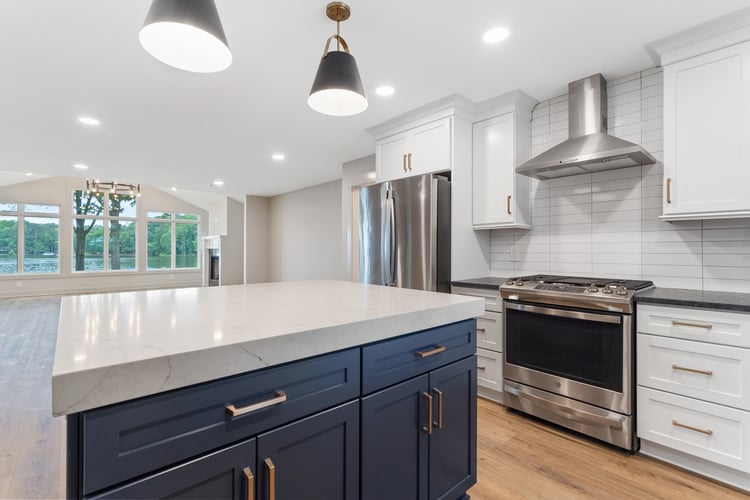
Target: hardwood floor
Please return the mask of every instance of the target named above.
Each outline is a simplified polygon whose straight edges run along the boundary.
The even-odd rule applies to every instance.
[[[746,494],[644,456],[627,454],[523,416],[491,402],[478,400],[478,484],[469,491],[472,500],[527,499],[676,499],[725,499],[748,498]],[[59,312],[59,297],[0,299],[0,498],[62,498],[64,494],[65,420],[51,417],[51,373]]]

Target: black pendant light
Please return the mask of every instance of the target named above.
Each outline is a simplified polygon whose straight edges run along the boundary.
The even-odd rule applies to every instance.
[[[232,63],[232,58],[214,0],[154,0],[139,34],[140,42],[146,51],[157,59],[171,66],[191,72],[208,73],[217,72],[225,69]]]
[[[339,35],[339,23],[350,17],[350,7],[342,2],[332,2],[326,6],[326,15],[337,23],[337,33],[327,39],[323,54],[308,100],[308,105],[313,109],[324,114],[336,116],[345,116],[357,114],[365,110],[368,104],[355,59],[349,52],[348,46],[344,39]],[[337,45],[335,51],[329,51],[330,42],[335,38]]]

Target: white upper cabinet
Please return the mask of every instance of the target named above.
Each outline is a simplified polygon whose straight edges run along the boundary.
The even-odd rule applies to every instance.
[[[451,169],[451,140],[452,116],[439,119],[376,141],[376,177],[380,181],[433,172],[446,171]]]
[[[515,167],[528,159],[530,152],[530,133],[531,111],[536,101],[517,90],[516,92],[480,104],[480,114],[496,114],[491,118],[474,123],[473,128],[473,158],[472,225],[474,229],[511,228],[531,228],[530,177],[516,174]]]
[[[709,37],[696,37],[699,41],[680,44],[661,54],[664,71],[664,152],[663,219],[669,220],[750,217],[750,97],[750,40],[750,33],[737,30],[731,33]]]

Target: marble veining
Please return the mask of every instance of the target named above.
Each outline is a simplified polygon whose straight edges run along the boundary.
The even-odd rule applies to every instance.
[[[59,329],[52,378],[52,410],[54,415],[64,415],[291,361],[380,340],[481,315],[484,310],[484,300],[464,296],[345,282],[321,280],[129,292],[63,297],[61,307]]]

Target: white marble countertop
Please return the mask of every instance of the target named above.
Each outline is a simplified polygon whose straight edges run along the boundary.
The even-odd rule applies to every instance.
[[[484,301],[478,298],[340,281],[302,281],[245,285],[144,291],[63,297],[52,378],[52,410],[54,415],[64,415],[291,361],[384,339],[478,316],[484,313]]]

